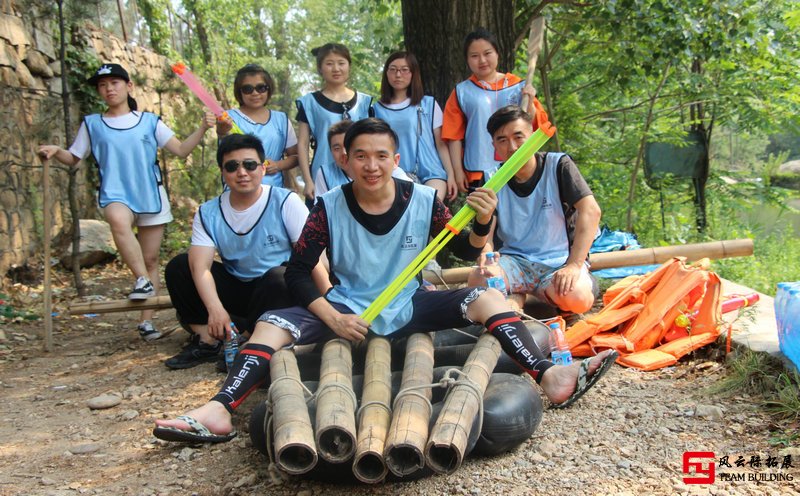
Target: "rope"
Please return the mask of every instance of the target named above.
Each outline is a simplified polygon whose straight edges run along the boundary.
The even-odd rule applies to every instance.
[[[319,398],[326,390],[331,388],[335,389],[339,389],[345,392],[352,402],[353,409],[355,409],[358,403],[356,395],[351,386],[348,387],[347,385],[337,382],[330,382],[325,384],[317,389],[313,396],[315,400]]]
[[[369,406],[376,405],[381,407],[386,410],[391,418],[392,412],[392,408],[386,403],[378,400],[374,400],[365,403],[361,405],[361,407],[357,410],[356,414],[357,424],[361,424],[361,417],[364,410]]]

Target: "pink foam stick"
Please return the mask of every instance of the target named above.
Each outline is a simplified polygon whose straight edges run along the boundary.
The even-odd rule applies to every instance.
[[[212,95],[206,91],[202,84],[183,63],[177,63],[171,66],[173,71],[189,88],[218,118],[225,115],[225,111]]]

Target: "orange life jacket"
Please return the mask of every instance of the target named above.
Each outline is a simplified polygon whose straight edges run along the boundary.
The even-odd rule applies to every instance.
[[[709,261],[705,259],[692,265],[686,265],[683,258],[674,258],[649,274],[627,277],[609,288],[603,296],[604,308],[567,329],[565,335],[574,356],[592,356],[602,350],[612,348],[620,353],[619,364],[643,370],[652,370],[673,364],[684,355],[716,340],[721,331],[720,291],[721,287],[719,277],[708,269]],[[681,314],[688,315],[695,312],[689,335],[669,341],[665,338]],[[680,335],[673,333],[669,337]]]

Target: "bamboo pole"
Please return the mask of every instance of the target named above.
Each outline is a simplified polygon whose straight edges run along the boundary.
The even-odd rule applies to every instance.
[[[339,463],[349,460],[355,452],[356,436],[355,413],[356,403],[352,385],[352,356],[350,343],[344,339],[334,339],[325,344],[322,354],[319,386],[317,390],[316,427],[316,441],[320,456],[328,462]]]
[[[43,197],[43,204],[42,208],[43,220],[43,233],[44,253],[43,257],[44,277],[43,283],[44,289],[44,317],[45,329],[44,350],[50,353],[53,349],[53,330],[52,307],[51,266],[51,230],[52,221],[50,207],[51,202],[50,193],[50,159],[43,159],[43,177],[42,181]]]
[[[272,404],[273,441],[276,463],[279,468],[290,474],[297,475],[310,471],[317,464],[317,452],[315,447],[313,430],[304,395],[299,371],[294,353],[290,350],[281,350],[272,355],[270,362],[271,383],[270,396]]]
[[[716,259],[749,256],[753,255],[753,239],[740,239],[716,241],[712,242],[678,245],[600,253],[594,253],[590,255],[591,271],[610,268],[663,263],[674,257],[686,257],[689,263],[703,258]],[[474,269],[473,267],[462,267],[450,269],[444,269],[441,275],[446,284],[456,284],[465,283],[469,275]],[[423,277],[427,280],[437,282],[441,281],[435,272],[424,270]]]
[[[69,308],[69,313],[73,315],[91,313],[110,313],[128,311],[136,311],[154,309],[164,309],[173,307],[169,295],[160,295],[162,296],[151,297],[144,300],[136,301],[126,299],[120,300],[78,302],[71,304]]]
[[[433,341],[428,333],[417,333],[408,338],[400,393],[396,399],[391,423],[384,453],[386,465],[391,472],[399,477],[407,476],[423,468],[425,463],[424,450],[428,438],[431,409],[430,401],[431,395],[430,389],[422,389],[404,394],[401,392],[413,387],[429,385],[433,379]]]
[[[702,258],[717,259],[750,256],[754,253],[753,239],[739,239],[690,244],[590,254],[591,270],[663,263],[674,257],[686,257],[688,262],[693,262]],[[73,303],[69,310],[69,314],[100,313],[108,313],[124,311],[136,311],[148,309],[163,309],[173,307],[168,296],[157,296],[142,301],[118,300],[83,302]],[[459,267],[461,268],[445,269],[440,273],[446,284],[458,284],[465,283],[473,267]],[[441,282],[436,272],[423,270],[423,277],[428,281]]]
[[[473,423],[481,407],[482,398],[500,354],[501,348],[499,341],[489,333],[483,333],[479,339],[462,370],[472,385],[464,383],[468,380],[461,377],[448,392],[441,412],[432,429],[426,448],[426,457],[428,466],[437,473],[453,473],[463,462],[468,440]]]
[[[361,415],[359,420],[356,453],[353,465],[353,474],[363,483],[377,483],[384,479],[388,471],[383,454],[391,418],[391,410],[389,406],[391,399],[391,346],[388,340],[382,337],[375,337],[369,340],[366,358],[361,403]]]

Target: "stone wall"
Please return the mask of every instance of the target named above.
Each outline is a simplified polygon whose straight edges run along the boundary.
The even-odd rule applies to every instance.
[[[40,261],[42,240],[41,211],[41,165],[34,154],[38,144],[53,143],[67,148],[70,144],[65,142],[57,26],[56,12],[41,12],[35,6],[9,0],[0,0],[0,277],[0,288],[3,283],[3,276],[13,264]],[[100,61],[120,63],[127,68],[135,85],[134,95],[141,109],[160,113],[161,98],[170,102],[164,113],[168,125],[172,112],[182,110],[183,99],[170,98],[163,90],[173,83],[167,79],[169,67],[166,59],[145,48],[127,45],[122,41],[89,25],[71,26],[69,42],[88,51]],[[68,175],[65,167],[53,161],[51,173],[53,236],[69,230],[70,219],[67,193]],[[80,188],[81,217],[95,217],[93,193],[94,185],[87,179],[96,176],[83,161],[78,175]],[[77,104],[73,103],[71,118],[73,136],[81,122]]]

